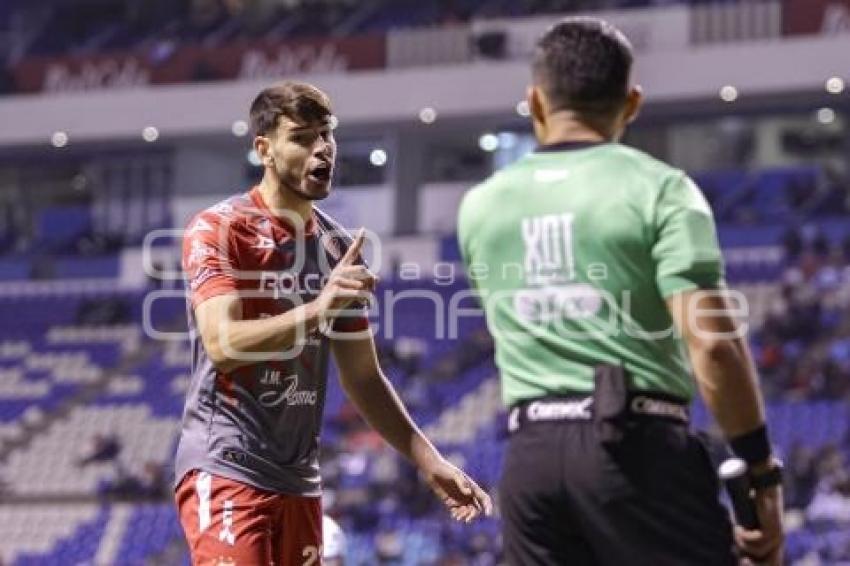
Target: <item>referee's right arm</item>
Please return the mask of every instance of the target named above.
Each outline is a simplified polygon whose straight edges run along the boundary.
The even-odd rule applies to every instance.
[[[756,490],[756,508],[761,530],[749,531],[736,527],[736,540],[745,553],[763,560],[766,564],[779,566],[782,559],[782,492],[771,473],[775,466],[765,424],[765,413],[756,370],[747,346],[745,334],[737,324],[724,280],[722,255],[711,210],[695,183],[683,173],[669,177],[662,186],[655,204],[653,220],[654,238],[652,252],[655,263],[657,288],[665,299],[671,316],[687,346],[699,390],[707,405],[737,455],[747,461],[753,481],[766,487]]]
[[[701,396],[734,449],[743,441],[745,452],[758,445],[761,438],[767,444],[764,410],[756,370],[745,339],[737,325],[725,293],[718,291],[693,290],[673,295],[667,299],[668,309],[687,345],[691,362]],[[783,532],[782,527],[782,512],[783,502],[781,485],[756,490],[756,509],[760,524],[760,531],[748,531],[736,526],[736,538],[740,547],[749,555],[762,559],[764,564],[777,565],[782,563]],[[767,454],[752,457],[742,454],[750,462],[752,474],[764,473],[775,464],[767,446]]]
[[[668,308],[687,346],[699,390],[702,396],[727,438],[736,438],[753,431],[765,425],[765,415],[756,371],[744,336],[734,318],[725,292],[720,290],[700,291],[696,290],[676,294],[667,299]]]

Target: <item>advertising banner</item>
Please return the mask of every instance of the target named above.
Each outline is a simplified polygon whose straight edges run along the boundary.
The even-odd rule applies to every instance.
[[[11,68],[11,72],[17,92],[26,93],[44,92],[51,93],[127,88],[151,85],[221,80],[275,80],[294,75],[343,72],[385,67],[385,38],[381,36],[364,36],[350,38],[305,40],[294,42],[244,42],[210,48],[198,46],[187,46],[171,50],[167,44],[161,44],[145,53],[121,53],[59,57],[37,57],[26,59]]]

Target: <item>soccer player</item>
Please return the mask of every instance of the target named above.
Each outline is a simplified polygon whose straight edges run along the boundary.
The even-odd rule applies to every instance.
[[[757,376],[724,281],[722,261],[711,211],[698,188],[683,172],[617,142],[638,111],[643,95],[631,82],[632,50],[626,38],[612,26],[598,19],[570,18],[557,23],[540,38],[534,54],[528,99],[539,148],[467,193],[459,210],[459,241],[471,281],[477,287],[496,346],[496,354],[511,431],[500,488],[506,556],[511,565],[737,565],[729,516],[718,500],[718,478],[698,437],[689,433],[687,405],[693,394],[689,360],[701,395],[736,452],[749,463],[760,530],[735,529],[735,537],[743,552],[768,564],[780,564],[782,548],[780,466],[771,454]]]
[[[377,280],[362,261],[363,230],[354,239],[313,204],[329,195],[336,151],[329,97],[310,84],[288,82],[262,90],[250,108],[255,148],[265,170],[260,184],[201,212],[191,222],[184,237],[183,266],[188,278],[188,314],[193,353],[193,375],[187,396],[176,460],[176,500],[194,564],[234,563],[248,565],[307,566],[320,563],[322,544],[318,444],[326,386],[327,355],[332,350],[339,367],[342,386],[364,417],[390,444],[417,466],[422,476],[457,520],[469,521],[491,510],[488,496],[461,471],[447,462],[416,427],[378,365],[364,303]]]

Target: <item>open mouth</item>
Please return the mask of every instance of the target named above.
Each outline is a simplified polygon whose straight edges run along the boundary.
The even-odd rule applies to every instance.
[[[330,165],[323,162],[312,168],[308,174],[308,178],[315,182],[326,183],[330,181],[332,170]]]

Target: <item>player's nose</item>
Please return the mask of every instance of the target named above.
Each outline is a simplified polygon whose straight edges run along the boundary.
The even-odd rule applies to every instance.
[[[330,143],[324,142],[319,142],[316,146],[313,153],[313,157],[332,164],[334,159],[333,148]]]

